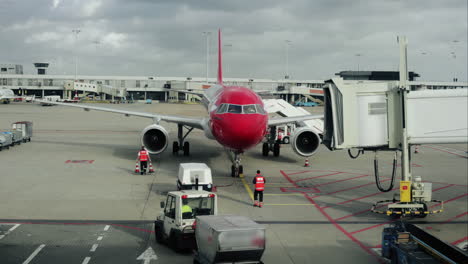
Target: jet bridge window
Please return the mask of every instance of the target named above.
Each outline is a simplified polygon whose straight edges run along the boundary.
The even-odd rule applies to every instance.
[[[257,111],[255,105],[244,105],[243,108],[243,113],[248,114],[253,114],[257,113]]]
[[[226,104],[222,104],[217,108],[219,109],[215,112],[218,114],[225,113],[228,107],[228,105]]]
[[[228,108],[228,113],[235,113],[239,114],[242,113],[242,106],[240,105],[236,105],[230,104]]]

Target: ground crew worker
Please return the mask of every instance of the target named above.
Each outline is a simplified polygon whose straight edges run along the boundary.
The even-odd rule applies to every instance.
[[[254,206],[257,206],[262,207],[263,205],[263,193],[265,185],[265,177],[261,175],[260,169],[259,171],[258,169],[256,175],[253,180],[253,184],[255,185],[254,200]],[[259,203],[257,199],[259,195],[259,199],[260,203]]]
[[[182,199],[183,204],[182,209],[182,213],[183,219],[186,219],[191,217],[193,212],[192,213],[192,209],[188,204],[188,199]],[[190,213],[190,217],[184,217],[184,213]]]
[[[140,162],[141,174],[142,176],[145,172],[146,174],[147,165],[149,158],[149,154],[147,150],[146,150],[143,145],[138,153],[138,159]]]

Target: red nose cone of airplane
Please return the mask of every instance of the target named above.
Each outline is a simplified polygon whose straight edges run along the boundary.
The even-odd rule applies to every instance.
[[[242,152],[253,147],[262,141],[267,129],[267,116],[259,114],[233,114],[225,113],[227,114],[218,115],[212,119],[213,134],[219,143],[231,149]]]

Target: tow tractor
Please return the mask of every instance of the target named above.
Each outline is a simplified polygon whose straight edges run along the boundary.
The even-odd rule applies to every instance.
[[[217,196],[213,193],[205,191],[193,190],[183,190],[181,191],[177,191],[169,192],[166,199],[166,202],[162,201],[160,205],[163,210],[154,223],[155,237],[157,243],[166,243],[176,251],[180,251],[190,249],[194,249],[196,246],[195,235],[195,219],[197,216],[208,215],[217,215]],[[190,207],[191,211],[183,212],[182,213],[184,205]]]
[[[391,261],[391,263],[423,264],[438,263],[468,263],[468,257],[467,253],[458,248],[435,237],[416,225],[409,223],[404,223],[399,221],[392,226],[384,228],[382,235],[382,257]]]

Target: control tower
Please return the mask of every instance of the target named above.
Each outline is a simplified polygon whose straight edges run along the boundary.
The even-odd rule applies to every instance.
[[[34,63],[34,65],[37,70],[37,74],[40,75],[46,75],[46,71],[49,65],[49,63]]]

